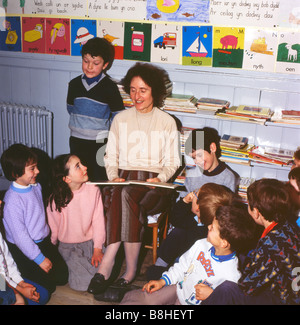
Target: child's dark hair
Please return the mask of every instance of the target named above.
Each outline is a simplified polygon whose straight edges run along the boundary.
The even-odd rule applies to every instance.
[[[197,150],[202,149],[210,153],[211,152],[210,145],[215,142],[216,148],[216,156],[218,159],[221,155],[220,141],[220,137],[217,130],[213,128],[207,127],[203,127],[205,128],[200,128],[192,130],[192,131],[189,135],[185,143],[185,153],[188,155]]]
[[[254,246],[254,242],[257,241],[257,226],[253,219],[248,213],[246,205],[241,202],[237,200],[230,205],[226,206],[221,206],[217,209],[216,214],[216,219],[218,222],[220,234],[220,237],[228,241],[230,245],[231,250],[240,253],[247,253]]]
[[[82,57],[83,59],[84,55],[89,54],[93,57],[95,57],[99,56],[103,59],[105,63],[109,62],[108,66],[106,67],[105,71],[108,71],[111,67],[113,63],[114,59],[115,51],[113,46],[109,41],[104,38],[95,37],[91,39],[87,41],[88,42],[83,45],[81,52]]]
[[[69,170],[67,164],[72,154],[64,154],[58,156],[53,160],[52,169],[52,183],[51,181],[52,188],[52,192],[49,198],[50,207],[51,211],[53,203],[55,204],[55,210],[61,212],[62,208],[66,207],[73,197],[72,191],[69,186],[63,179],[69,174]]]
[[[247,192],[247,196],[250,209],[252,210],[255,208],[259,211],[263,218],[270,222],[274,221],[278,223],[285,222],[288,218],[289,213],[290,209],[290,199],[289,194],[286,187],[284,183],[276,179],[260,179],[251,184],[248,188]]]
[[[289,172],[288,176],[289,180],[293,179],[295,180],[298,187],[300,190],[300,167],[296,167],[294,168]]]
[[[19,177],[20,177],[25,173],[25,166],[37,163],[37,157],[35,153],[28,147],[22,144],[13,144],[7,149],[2,153],[1,159],[1,164],[5,177],[10,181],[15,181]]]
[[[131,80],[135,77],[139,77],[151,88],[153,100],[153,105],[159,108],[163,106],[165,98],[167,94],[166,83],[169,79],[168,73],[163,69],[149,63],[143,63],[137,62],[134,66],[129,69],[126,75],[122,80],[121,83],[123,86],[126,93],[130,94],[130,88]]]
[[[298,147],[296,151],[294,153],[294,159],[300,160],[300,147]]]

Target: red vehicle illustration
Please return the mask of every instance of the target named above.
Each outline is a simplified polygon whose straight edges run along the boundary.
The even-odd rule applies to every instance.
[[[164,48],[165,49],[166,47],[170,47],[175,50],[177,37],[176,33],[171,33],[167,32],[162,35],[164,36],[161,36],[154,40],[154,47]]]

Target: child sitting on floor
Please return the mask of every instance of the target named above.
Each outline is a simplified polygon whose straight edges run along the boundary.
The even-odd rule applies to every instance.
[[[15,262],[12,257],[9,251],[6,243],[2,236],[0,232],[0,305],[22,305],[26,304],[31,305],[43,305],[49,300],[49,295],[46,289],[35,283],[28,280],[25,282],[20,273]],[[2,217],[2,202],[0,199],[0,220]]]
[[[67,263],[69,270],[69,284],[72,289],[82,291],[86,291],[91,280],[97,271],[103,256],[102,248],[104,244],[106,235],[102,201],[100,190],[97,186],[90,184],[85,184],[88,180],[87,168],[81,164],[80,160],[76,155],[66,154],[55,158],[53,162],[53,191],[50,197],[49,203],[47,208],[48,220],[52,232],[51,237],[52,244],[56,244],[59,240],[59,251]]]
[[[180,257],[179,262],[174,264],[168,271],[164,272],[160,280],[151,280],[141,289],[128,292],[123,299],[121,305],[135,305],[133,304],[156,305],[186,304],[198,305],[210,295],[216,287],[226,280],[237,282],[240,277],[240,273],[238,269],[238,260],[236,252],[245,249],[254,234],[255,224],[248,214],[246,209],[239,204],[236,205],[219,207],[216,212],[216,216],[209,228],[207,238],[199,240],[185,253]]]
[[[300,264],[300,245],[299,228],[287,221],[289,212],[290,198],[284,183],[274,179],[260,179],[249,186],[247,193],[249,205],[248,209],[251,216],[257,224],[263,226],[264,231],[255,248],[250,252],[245,261],[241,279],[239,280],[238,284],[228,281],[225,282],[216,289],[204,303],[209,305],[222,304],[241,304],[245,305],[264,304],[299,304],[300,300],[299,289],[295,283],[296,275],[294,272]]]
[[[1,164],[6,178],[12,182],[4,197],[4,216],[3,221],[6,237],[8,247],[21,273],[22,277],[29,279],[41,285],[47,289],[50,294],[55,291],[57,285],[66,285],[68,278],[68,271],[67,266],[56,248],[50,241],[50,230],[46,220],[44,204],[40,184],[35,182],[39,172],[37,165],[37,158],[31,149],[24,145],[20,144],[14,144],[4,151],[1,158]]]

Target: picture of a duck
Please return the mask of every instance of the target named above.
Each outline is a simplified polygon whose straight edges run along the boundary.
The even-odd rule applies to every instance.
[[[114,40],[119,39],[119,37],[116,37],[107,33],[106,29],[103,29],[102,31],[103,35],[103,39],[104,37],[108,42],[112,43]]]

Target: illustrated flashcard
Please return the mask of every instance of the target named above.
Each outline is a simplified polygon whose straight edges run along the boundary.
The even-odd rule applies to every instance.
[[[72,19],[71,22],[71,55],[74,56],[81,56],[81,51],[82,45],[84,45],[88,40],[93,38],[96,37],[97,33],[97,25],[96,20],[90,20]]]
[[[117,59],[122,60],[124,55],[124,24],[126,23],[119,21],[103,21],[99,20],[98,23],[98,29],[97,36],[103,38],[104,38],[110,42],[114,47],[115,53],[115,59]]]
[[[278,42],[277,31],[269,29],[263,29],[247,28],[245,31],[244,54],[243,61],[243,69],[249,70],[253,70],[269,72],[274,72],[276,59]]]
[[[22,37],[21,32],[21,26],[20,17],[12,17],[6,16],[8,17],[0,17],[0,50],[5,51],[22,51],[21,42]]]
[[[48,18],[46,20],[46,53],[50,54],[65,55],[70,55],[70,19]]]
[[[22,20],[22,31],[23,39],[22,37],[23,43],[23,52],[36,53],[45,53],[45,44],[46,46],[45,37],[45,18],[27,17],[23,17]]]
[[[205,66],[212,66],[212,40],[213,30],[212,26],[182,26],[182,65]]]
[[[151,0],[147,0],[147,19],[149,20],[174,21],[179,22],[183,21],[188,22],[200,22],[207,23],[209,20],[209,9],[210,1],[208,0]]]
[[[213,67],[232,68],[242,68],[243,62],[244,40],[245,29],[240,27],[214,27],[213,32]]]
[[[181,27],[177,25],[171,24],[152,24],[152,32],[151,55],[151,62],[168,63],[175,64],[179,64],[180,58],[181,29]]]
[[[124,43],[124,59],[131,60],[144,61],[149,62],[150,60],[151,50],[150,45],[151,47],[151,24],[145,23],[137,23],[125,22]]]
[[[283,31],[279,33],[279,38],[277,55],[276,72],[295,74],[300,74],[300,33],[294,32],[283,32]]]

